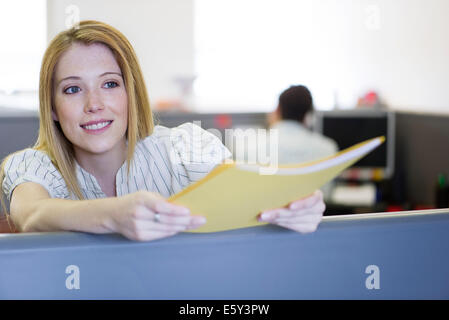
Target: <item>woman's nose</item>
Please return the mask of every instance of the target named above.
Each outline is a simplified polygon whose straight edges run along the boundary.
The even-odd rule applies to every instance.
[[[85,104],[85,112],[96,112],[104,109],[101,98],[100,97],[96,92],[90,92],[87,97],[87,100]]]

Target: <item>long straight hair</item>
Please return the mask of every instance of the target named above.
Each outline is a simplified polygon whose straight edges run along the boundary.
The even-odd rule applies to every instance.
[[[88,45],[95,43],[105,44],[112,52],[121,70],[123,77],[128,99],[128,121],[127,136],[128,144],[126,162],[127,160],[129,174],[136,142],[152,134],[154,123],[146,87],[140,66],[134,50],[130,43],[120,31],[104,23],[91,20],[85,20],[71,28],[58,34],[50,43],[44,54],[40,71],[39,90],[39,107],[40,121],[38,138],[33,148],[45,152],[62,175],[70,192],[76,195],[78,199],[84,199],[77,180],[73,145],[64,135],[58,123],[52,119],[52,110],[55,110],[54,101],[54,75],[55,67],[62,54],[70,48],[73,43],[80,43]],[[0,183],[3,183],[5,176],[5,165],[10,155],[3,160],[0,169]],[[2,207],[6,214],[6,205],[3,197],[1,197]]]

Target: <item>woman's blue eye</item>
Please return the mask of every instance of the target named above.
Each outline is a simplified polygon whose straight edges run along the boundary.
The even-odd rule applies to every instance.
[[[81,89],[77,86],[71,86],[64,90],[64,93],[69,94],[73,94],[79,92]],[[105,87],[108,88],[114,88],[118,86],[118,83],[114,81],[110,81],[106,83],[105,82]]]
[[[105,84],[108,88],[113,88],[118,86],[118,85],[117,83],[113,81],[110,81]]]
[[[72,86],[64,90],[64,93],[71,94],[76,93],[80,91],[80,88],[76,86]]]

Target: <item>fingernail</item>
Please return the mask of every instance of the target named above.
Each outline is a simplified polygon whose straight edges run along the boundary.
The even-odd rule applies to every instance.
[[[300,204],[298,203],[295,203],[291,204],[289,208],[293,210],[294,210],[300,207]]]
[[[188,208],[184,207],[179,207],[179,212],[182,214],[190,214],[190,210]]]
[[[273,218],[274,214],[272,213],[262,213],[261,218],[263,220],[269,220]]]
[[[196,224],[202,224],[206,222],[206,218],[202,217],[193,217],[193,222]]]

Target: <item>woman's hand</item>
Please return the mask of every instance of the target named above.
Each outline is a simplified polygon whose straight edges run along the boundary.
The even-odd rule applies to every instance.
[[[317,228],[322,218],[325,207],[323,200],[323,195],[321,191],[317,190],[309,197],[292,202],[287,207],[279,208],[262,212],[259,216],[259,221],[272,223],[302,233],[307,233],[314,232]]]
[[[123,235],[131,240],[142,241],[148,241],[171,236],[179,232],[199,227],[205,223],[206,219],[201,216],[191,216],[188,208],[169,203],[166,199],[159,194],[146,191],[140,191],[117,198],[118,202],[117,212],[113,214],[110,223],[110,229]]]

